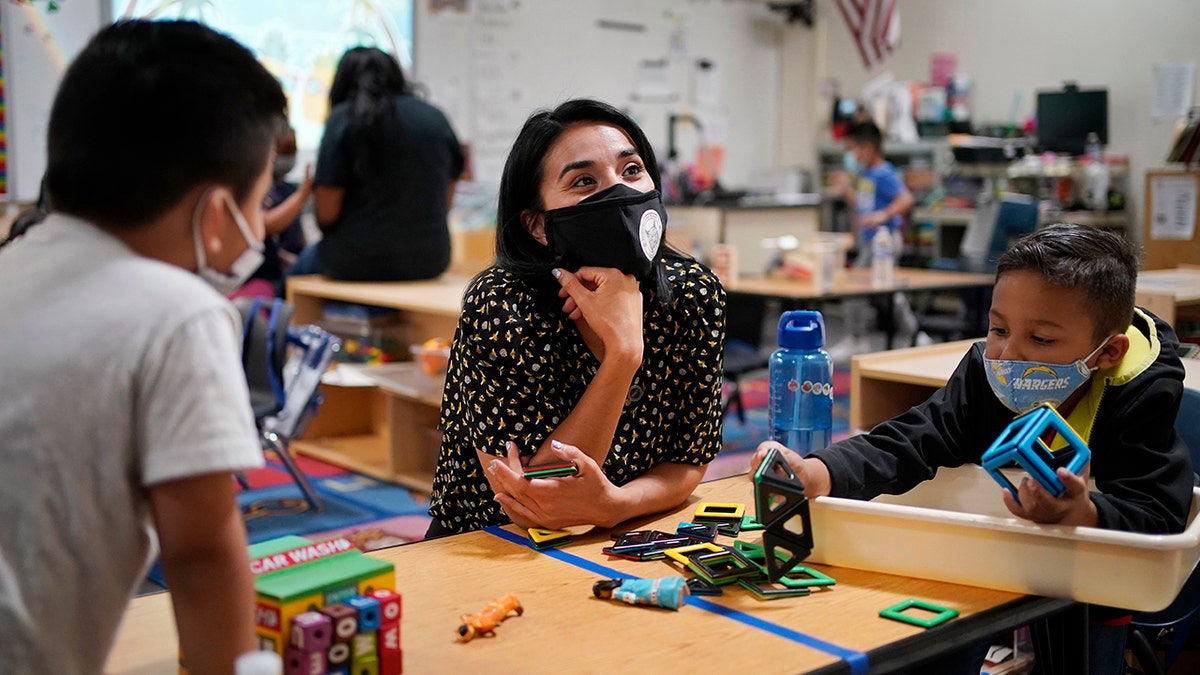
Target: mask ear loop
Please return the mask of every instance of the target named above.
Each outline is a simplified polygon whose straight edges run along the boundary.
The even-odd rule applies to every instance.
[[[1095,349],[1081,360],[1089,373],[1093,373],[1099,370],[1099,366],[1091,367],[1087,367],[1087,362],[1104,348],[1115,335],[1110,335],[1103,340]]]

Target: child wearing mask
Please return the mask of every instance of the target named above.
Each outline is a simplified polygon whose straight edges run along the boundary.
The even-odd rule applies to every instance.
[[[844,171],[833,174],[833,188],[850,207],[852,228],[857,234],[858,255],[854,262],[856,267],[869,268],[872,264],[872,242],[879,228],[885,227],[890,230],[894,250],[899,250],[903,218],[914,205],[914,200],[893,165],[884,158],[882,150],[882,132],[873,122],[866,120],[851,124],[843,139],[846,147]],[[867,333],[871,310],[869,300],[858,298],[843,301],[846,331],[846,337],[828,349],[835,362],[847,362],[853,355],[871,351]],[[894,320],[897,326],[896,346],[910,346],[917,334],[917,321],[904,294],[896,292],[893,299]]]
[[[239,317],[226,297],[262,262],[262,202],[271,183],[271,150],[287,104],[279,83],[244,46],[195,22],[123,21],[98,31],[66,71],[49,114],[45,185],[51,210],[44,222],[0,251],[0,474],[0,673],[101,673],[128,601],[160,553],[172,601],[181,650],[192,673],[232,673],[240,656],[255,650],[255,597],[241,512],[235,500],[232,472],[264,464],[240,359]]]
[[[722,445],[721,380],[725,293],[711,271],[662,243],[667,215],[659,197],[660,177],[652,148],[640,128],[624,113],[603,102],[579,99],[531,115],[519,133],[503,171],[498,206],[496,263],[469,284],[451,352],[439,426],[445,431],[430,504],[430,537],[510,522],[520,526],[556,528],[580,524],[607,526],[680,505],[692,492]],[[569,477],[526,480],[523,465],[573,461],[579,472]]]
[[[1183,367],[1177,355],[1178,340],[1169,325],[1134,305],[1138,260],[1133,247],[1122,237],[1096,228],[1058,224],[1023,238],[999,258],[986,342],[974,344],[947,383],[927,401],[861,435],[834,444],[807,457],[782,449],[789,463],[803,481],[810,498],[823,495],[867,499],[883,494],[900,494],[935,475],[938,468],[980,463],[983,453],[1015,417],[1045,402],[1052,404],[1089,446],[1092,460],[1079,477],[1062,467],[1056,472],[1067,492],[1057,499],[1030,477],[1018,485],[1019,501],[997,486],[997,495],[1014,515],[1037,522],[1159,534],[1182,532],[1189,510],[1193,477],[1188,451],[1173,429],[1183,390]],[[1090,641],[1092,673],[1121,673],[1128,611],[1093,607]],[[751,464],[755,469],[771,447],[782,448],[769,440],[758,447]],[[1095,478],[1095,490],[1088,491],[1088,477]]]
[[[304,180],[298,185],[287,181],[287,177],[295,167],[297,148],[294,128],[286,127],[277,135],[272,173],[272,184],[262,205],[264,211],[263,220],[267,237],[264,241],[264,261],[247,282],[234,296],[284,297],[285,292],[284,283],[285,272],[305,246],[305,237],[299,216],[313,191],[312,165],[305,166]]]

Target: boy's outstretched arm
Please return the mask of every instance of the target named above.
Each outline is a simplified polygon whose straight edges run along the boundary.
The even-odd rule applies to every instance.
[[[218,472],[158,484],[150,489],[150,499],[161,548],[163,568],[170,588],[181,648],[190,674],[232,674],[237,656],[255,649],[254,608],[255,596],[249,563],[244,525],[234,497],[234,483],[229,472]]]

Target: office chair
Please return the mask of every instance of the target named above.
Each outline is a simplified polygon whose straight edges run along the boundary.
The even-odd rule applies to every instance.
[[[723,413],[727,414],[729,410],[735,408],[740,423],[745,424],[745,412],[740,390],[741,377],[749,373],[768,368],[770,353],[763,346],[763,325],[766,311],[767,299],[760,296],[730,292],[727,297],[726,308],[726,329],[723,364],[723,374],[725,381],[731,383],[731,390],[723,406]]]
[[[234,301],[243,318],[243,362],[250,393],[250,399],[264,452],[269,451],[276,455],[297,485],[311,510],[321,512],[323,508],[319,497],[290,452],[290,442],[301,435],[322,401],[319,389],[321,377],[340,349],[340,340],[317,326],[291,326],[292,307],[281,300],[265,301],[261,298],[240,298]],[[252,506],[255,513],[271,507],[264,502],[284,502],[289,500],[265,500]],[[291,504],[278,503],[279,510],[292,510]],[[239,481],[246,487],[244,478],[239,476]]]
[[[1175,600],[1166,608],[1158,612],[1135,613],[1128,632],[1129,647],[1145,675],[1164,675],[1178,657],[1200,613],[1200,567],[1192,571]],[[1200,392],[1185,389],[1176,421],[1176,430],[1187,446],[1191,455],[1194,471],[1200,468]],[[1169,629],[1173,632],[1164,660],[1160,661],[1154,648]]]

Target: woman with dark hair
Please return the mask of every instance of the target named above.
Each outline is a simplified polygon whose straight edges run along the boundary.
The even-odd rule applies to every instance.
[[[431,537],[512,521],[522,527],[558,528],[582,523],[609,527],[638,516],[675,507],[690,495],[722,445],[720,397],[725,293],[711,271],[662,243],[666,214],[659,197],[660,178],[653,151],[644,134],[628,116],[603,102],[579,99],[531,115],[519,133],[503,170],[498,205],[496,263],[469,284],[451,352],[440,421],[444,434],[431,500]],[[566,477],[524,479],[525,466],[572,462],[578,471]]]
[[[358,47],[348,50],[340,59],[329,94],[331,108],[319,150],[314,181],[314,210],[324,238],[301,253],[289,274],[322,273],[341,280],[376,281],[426,279],[438,276],[448,268],[451,254],[447,215],[455,184],[464,167],[463,153],[451,126],[440,110],[414,96],[395,57],[375,48]]]

